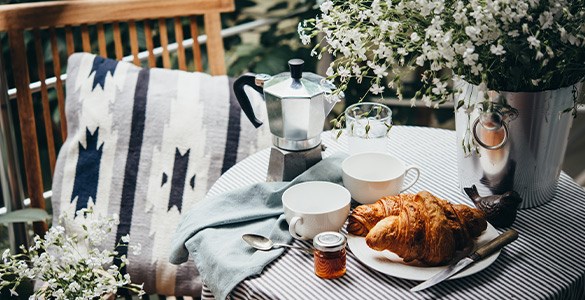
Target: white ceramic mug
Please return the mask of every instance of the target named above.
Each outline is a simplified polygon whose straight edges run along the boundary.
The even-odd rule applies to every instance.
[[[344,185],[350,192],[353,199],[362,204],[370,204],[385,196],[389,196],[396,195],[406,190],[416,183],[420,175],[420,170],[417,166],[411,165],[407,165],[399,159],[387,153],[375,153],[363,153],[352,155],[345,159],[342,164],[342,176]],[[409,183],[404,186],[404,179],[406,174],[411,170],[416,173],[415,178]]]
[[[304,240],[311,239],[319,233],[326,231],[339,231],[342,227],[349,213],[350,209],[351,196],[349,191],[340,185],[329,182],[319,181],[311,181],[297,184],[287,189],[282,196],[282,200],[286,219],[289,225],[289,232],[294,238]]]

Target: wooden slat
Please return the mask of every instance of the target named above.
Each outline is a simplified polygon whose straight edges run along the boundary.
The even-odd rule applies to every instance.
[[[68,27],[65,27],[66,38],[67,54],[69,57],[73,52],[74,54],[75,50],[73,34],[72,30],[70,26],[66,26]]]
[[[113,33],[115,48],[116,59],[120,61],[123,57],[123,48],[119,24],[118,22],[114,22],[113,25]]]
[[[219,13],[210,13],[204,15],[204,19],[205,29],[207,36],[207,50],[209,65],[210,73],[213,75],[226,75],[226,70],[225,66],[224,55],[223,40],[221,36],[221,19]]]
[[[225,12],[234,11],[234,0],[143,0],[139,1],[133,0],[121,0],[117,1],[105,0],[87,0],[81,1],[69,0],[67,1],[54,1],[5,5],[0,6],[0,31],[5,31],[13,29],[41,28],[50,27],[62,27],[66,25],[77,25],[83,23],[89,24],[102,23],[110,23],[116,21],[133,19],[138,20],[148,19],[169,18],[179,16],[201,14],[209,12]]]
[[[42,103],[44,124],[46,137],[51,174],[53,174],[56,160],[55,148],[50,107],[47,86],[45,81],[46,79],[44,52],[41,43],[42,42],[40,30],[36,29],[34,31],[34,41],[35,45],[36,61],[38,68],[38,74],[41,85],[41,99]]]
[[[193,44],[192,49],[193,53],[193,57],[196,71],[201,72],[203,71],[201,53],[201,47],[198,41],[199,32],[196,17],[191,15],[190,20],[190,25],[191,37],[193,40]]]
[[[141,63],[138,57],[139,50],[138,37],[137,32],[136,25],[134,21],[128,21],[130,40],[131,50],[133,57],[133,61],[135,65],[139,66],[142,64]]]
[[[57,95],[58,103],[58,108],[60,116],[61,132],[61,136],[63,141],[65,141],[67,134],[67,126],[65,112],[65,106],[63,84],[60,76],[61,74],[61,67],[60,60],[59,51],[56,33],[54,28],[50,28],[50,39],[52,51],[53,59],[53,64],[54,74],[56,78],[56,85],[55,87]]]
[[[166,68],[171,68],[170,53],[169,55],[168,46],[168,33],[167,29],[166,20],[164,19],[159,19],[159,28],[160,40],[162,49],[163,67]]]
[[[179,69],[181,70],[185,70],[187,69],[186,65],[185,50],[183,44],[184,37],[183,34],[181,18],[177,17],[178,18],[174,18],[175,38],[175,40],[178,46],[177,50],[178,60]]]
[[[98,23],[97,26],[98,42],[100,55],[104,57],[107,57],[107,42],[106,42],[104,26],[102,23]]]
[[[92,52],[91,49],[91,45],[89,33],[88,28],[86,24],[82,24],[81,26],[82,44],[83,51],[90,53]]]
[[[145,20],[144,23],[144,30],[146,46],[148,53],[148,63],[150,68],[152,68],[156,67],[156,60],[153,51],[154,45],[153,47],[152,32],[150,22],[150,20]]]
[[[31,93],[29,87],[29,82],[30,84],[26,53],[27,53],[24,40],[24,35],[22,31],[9,31],[8,33],[10,44],[10,53],[12,61],[14,79],[17,90],[17,100],[22,142],[23,146],[23,155],[28,191],[28,195],[31,200],[31,207],[45,209],[45,203],[43,195],[43,187],[36,129],[34,111]],[[33,225],[34,232],[42,236],[48,230],[46,222],[35,222]]]

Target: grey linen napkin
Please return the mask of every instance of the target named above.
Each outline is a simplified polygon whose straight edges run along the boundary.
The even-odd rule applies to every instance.
[[[252,233],[264,235],[279,243],[289,243],[293,240],[288,231],[288,225],[283,215],[282,193],[289,187],[295,184],[308,181],[325,181],[341,183],[341,164],[346,155],[338,154],[321,161],[290,182],[275,182],[255,184],[206,199],[193,207],[182,219],[174,236],[170,259],[170,263],[179,264],[186,262],[191,254],[203,280],[217,299],[224,299],[237,284],[249,276],[260,274],[264,267],[283,253],[284,249],[268,251],[257,251],[245,243],[240,236],[246,233]]]

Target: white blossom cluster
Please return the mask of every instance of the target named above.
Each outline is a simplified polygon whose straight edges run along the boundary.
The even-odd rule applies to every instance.
[[[452,98],[454,92],[447,83],[452,79],[462,79],[487,89],[503,91],[539,91],[567,86],[583,80],[585,76],[585,0],[577,0],[375,0],[371,1],[353,0],[325,0],[320,6],[321,16],[301,22],[298,30],[303,44],[309,44],[315,38],[319,39],[311,54],[320,57],[325,51],[336,56],[327,71],[328,79],[337,79],[340,83],[339,90],[346,90],[349,80],[353,78],[359,83],[367,80],[372,94],[381,94],[388,88],[394,88],[401,100],[400,72],[406,67],[412,69],[419,67],[424,70],[421,77],[422,87],[411,101],[421,98],[427,106],[435,106]]]
[[[40,287],[29,299],[48,299],[65,300],[98,299],[105,295],[116,292],[118,288],[124,288],[136,293],[140,296],[144,295],[143,285],[132,284],[130,275],[120,273],[120,269],[127,265],[128,261],[126,256],[119,256],[117,252],[105,249],[105,238],[118,224],[118,216],[106,217],[95,215],[92,210],[85,209],[78,211],[76,219],[64,214],[59,219],[59,225],[52,226],[43,238],[35,236],[33,245],[26,249],[21,246],[22,254],[11,255],[9,250],[4,251],[0,265],[0,290],[8,289],[12,295],[18,296],[16,289],[23,281],[28,280],[41,282]],[[112,263],[114,258],[118,258],[122,262],[119,267]],[[130,239],[126,236],[119,245],[126,246]],[[139,251],[140,246],[135,246],[132,251]]]

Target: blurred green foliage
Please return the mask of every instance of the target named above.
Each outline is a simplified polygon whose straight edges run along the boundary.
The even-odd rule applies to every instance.
[[[279,1],[237,0],[235,12],[223,15],[224,28],[261,19],[274,18],[280,19],[288,16],[295,11],[301,12],[282,21],[271,25],[263,26],[235,37],[224,39],[229,76],[236,76],[246,72],[274,74],[288,70],[287,61],[291,58],[300,58],[305,60],[305,70],[314,72],[317,64],[317,59],[310,56],[310,49],[302,45],[297,33],[297,25],[302,19],[314,17],[316,13],[315,1],[283,0]]]

